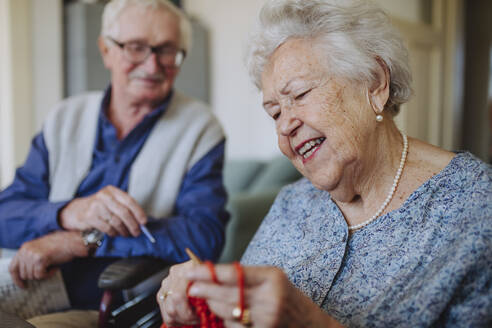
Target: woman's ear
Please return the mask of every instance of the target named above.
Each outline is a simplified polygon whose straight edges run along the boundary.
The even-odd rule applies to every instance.
[[[389,70],[385,62],[382,59],[378,58],[376,60],[378,64],[375,73],[376,79],[368,91],[369,100],[372,107],[376,114],[381,114],[384,109],[387,102],[389,98],[389,94],[390,76]]]
[[[107,69],[110,69],[110,62],[111,62],[109,58],[109,48],[104,39],[102,36],[99,36],[98,41],[98,45],[99,49],[104,65]]]

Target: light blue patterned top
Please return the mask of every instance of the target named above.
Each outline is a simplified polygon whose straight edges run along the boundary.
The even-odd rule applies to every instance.
[[[413,192],[400,208],[384,215],[363,228],[350,235],[343,216],[327,192],[317,189],[305,178],[283,189],[242,258],[242,263],[252,265],[272,265],[282,268],[292,282],[317,304],[343,324],[352,327],[492,327],[492,167],[480,161],[468,153],[458,153],[444,169]]]

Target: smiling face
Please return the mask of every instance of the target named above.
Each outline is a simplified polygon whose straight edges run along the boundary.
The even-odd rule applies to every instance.
[[[337,193],[340,198],[353,193],[349,190],[355,172],[360,169],[360,163],[370,131],[374,129],[374,112],[366,100],[365,89],[354,83],[330,76],[320,51],[311,40],[291,39],[279,47],[269,59],[262,76],[262,87],[265,111],[275,120],[280,151],[291,160],[295,167],[319,189]]]
[[[144,62],[136,64],[131,62],[125,57],[121,48],[113,44],[107,44],[101,39],[99,43],[105,66],[111,71],[112,85],[117,94],[126,96],[131,103],[159,103],[169,94],[179,69],[174,67],[164,67],[155,54],[151,54]],[[180,30],[178,17],[171,12],[161,9],[156,9],[135,5],[131,5],[123,11],[117,21],[118,27],[118,34],[110,36],[120,43],[134,42],[149,45],[153,47],[162,46],[179,47]]]

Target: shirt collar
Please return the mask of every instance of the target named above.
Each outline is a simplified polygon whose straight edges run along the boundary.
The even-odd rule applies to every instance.
[[[162,116],[167,109],[174,92],[173,88],[171,91],[162,102],[149,113],[144,117],[143,121],[151,120],[152,121],[156,120]],[[105,122],[109,122],[107,115],[107,109],[109,108],[109,104],[111,99],[111,95],[112,87],[110,83],[106,89],[105,89],[100,109],[100,118]]]

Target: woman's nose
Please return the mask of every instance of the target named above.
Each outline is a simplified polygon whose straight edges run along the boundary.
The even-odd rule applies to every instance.
[[[302,124],[301,120],[299,120],[296,116],[292,114],[292,110],[291,109],[283,112],[281,116],[277,119],[279,133],[284,136],[292,136],[296,131]]]

